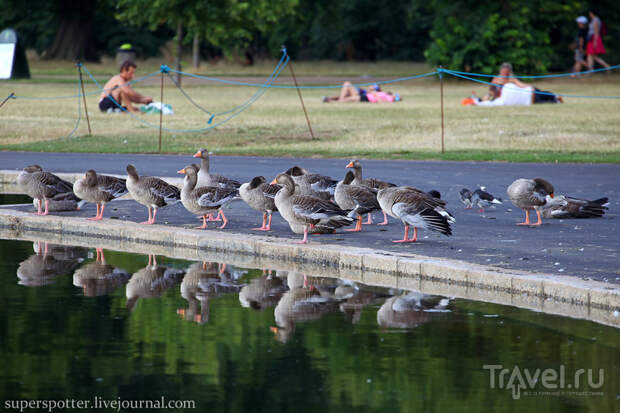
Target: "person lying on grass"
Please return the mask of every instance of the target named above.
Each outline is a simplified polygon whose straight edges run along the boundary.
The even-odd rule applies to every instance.
[[[122,106],[122,109],[132,112],[139,112],[139,109],[133,106],[132,103],[139,103],[148,104],[153,101],[153,97],[144,96],[133,90],[129,82],[133,79],[135,72],[136,64],[130,61],[124,61],[120,68],[120,73],[114,76],[105,84],[104,89],[100,96],[99,107],[102,112],[106,112],[110,110],[121,109],[116,103]]]
[[[391,92],[383,92],[377,84],[373,85],[367,90],[353,86],[351,82],[345,81],[342,87],[339,95],[331,97],[325,96],[322,97],[322,101],[326,103],[329,102],[367,102],[371,103],[386,102],[397,102],[401,100],[400,94],[394,94]]]

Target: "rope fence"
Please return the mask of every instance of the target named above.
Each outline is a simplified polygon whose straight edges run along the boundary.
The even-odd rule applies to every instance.
[[[148,121],[136,115],[125,108],[108,93],[109,97],[119,110],[128,114],[131,118],[152,129],[158,129],[160,134],[159,149],[161,153],[161,135],[162,131],[174,133],[202,133],[228,122],[246,110],[270,89],[297,89],[302,105],[305,112],[305,106],[301,97],[300,89],[340,89],[342,85],[298,85],[295,78],[295,85],[279,84],[274,84],[283,70],[290,62],[290,57],[283,46],[281,58],[271,73],[263,83],[258,83],[239,81],[195,74],[172,69],[165,65],[160,65],[160,70],[145,75],[122,85],[133,85],[158,75],[161,75],[161,96],[163,96],[164,82],[164,74],[168,77],[183,96],[196,108],[208,116],[205,127],[185,129],[163,127],[161,114],[159,125]],[[210,111],[190,96],[172,74],[234,86],[257,87],[258,89],[248,100],[239,105],[225,111],[215,112]],[[449,75],[455,78],[486,85],[491,85],[501,88],[505,86],[476,78],[506,78],[539,79],[569,77],[574,77],[576,73],[569,73],[538,75],[508,76],[466,72],[446,69],[439,67],[436,71],[392,79],[353,84],[357,89],[374,85],[383,85],[438,76],[440,82],[441,114],[441,151],[444,152],[444,120],[443,83],[444,75]],[[86,105],[86,96],[110,92],[114,88],[108,89],[103,88],[86,66],[78,62],[76,66],[79,72],[77,94],[69,95],[45,97],[27,96],[18,95],[12,92],[0,104],[1,108],[9,99],[34,100],[49,100],[77,98],[78,107],[76,124],[67,137],[73,137],[79,126],[82,116],[81,106],[83,101],[85,113],[88,123],[89,136],[91,133],[90,122]],[[529,90],[518,88],[520,92],[533,94],[592,99],[620,99],[620,96],[605,96],[552,93],[533,89]],[[82,76],[82,69],[95,85],[97,90],[85,94]],[[620,65],[580,72],[580,75],[609,71],[619,69]],[[312,130],[308,116],[306,111],[306,119],[312,136]]]

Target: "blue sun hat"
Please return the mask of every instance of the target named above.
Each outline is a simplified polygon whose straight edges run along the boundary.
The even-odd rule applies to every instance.
[[[401,101],[401,97],[399,93],[396,93],[394,96],[394,102],[398,102]]]
[[[372,89],[378,92],[381,91],[380,86],[377,84],[373,84],[372,86],[371,84],[371,89]]]

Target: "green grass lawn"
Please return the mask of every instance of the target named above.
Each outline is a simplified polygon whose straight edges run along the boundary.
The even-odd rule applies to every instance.
[[[420,159],[564,162],[620,162],[620,99],[590,99],[566,98],[566,104],[487,108],[461,106],[460,101],[474,90],[482,96],[486,86],[448,78],[444,85],[445,131],[445,153],[441,153],[441,129],[439,83],[435,77],[392,84],[384,88],[400,93],[404,101],[392,104],[342,103],[321,103],[321,95],[337,94],[336,89],[307,89],[302,92],[316,139],[311,139],[297,93],[294,89],[271,89],[240,115],[219,126],[202,133],[162,133],[162,153],[189,153],[203,146],[219,154]],[[121,114],[101,114],[97,108],[98,96],[94,94],[87,97],[93,136],[88,137],[84,113],[75,138],[65,138],[77,123],[77,98],[53,100],[10,100],[0,110],[0,150],[99,152],[157,152],[159,131],[129,116]],[[328,84],[348,78],[355,82],[366,82],[374,78],[389,79],[433,70],[422,64],[392,63],[388,62],[376,63],[295,62],[295,73],[307,84]],[[32,81],[0,81],[0,97],[13,91],[19,96],[46,97],[76,94],[78,84],[71,79],[72,63],[31,63]],[[184,81],[184,88],[193,99],[211,112],[225,111],[243,104],[256,92],[256,88],[224,85],[201,81]],[[537,87],[559,93],[581,95],[620,95],[620,78],[616,75],[597,75],[578,80],[558,79],[536,83]],[[163,100],[172,105],[176,114],[164,117],[164,127],[180,129],[206,128],[209,116],[192,105],[170,82],[166,81]],[[262,62],[250,68],[228,64],[203,66],[198,72],[215,76],[238,76],[262,82],[276,62]],[[135,86],[138,91],[159,100],[159,78],[155,77]],[[115,71],[110,61],[90,69],[101,82]],[[157,69],[154,61],[139,63],[138,77]],[[159,115],[141,115],[140,120],[159,125]],[[86,92],[97,92],[93,83],[86,83]],[[226,120],[226,114],[215,118],[214,123]],[[287,68],[282,76],[290,75]]]

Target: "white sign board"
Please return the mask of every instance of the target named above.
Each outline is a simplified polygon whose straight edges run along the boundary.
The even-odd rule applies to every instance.
[[[11,78],[13,63],[15,48],[15,43],[0,43],[0,79],[9,79]]]

